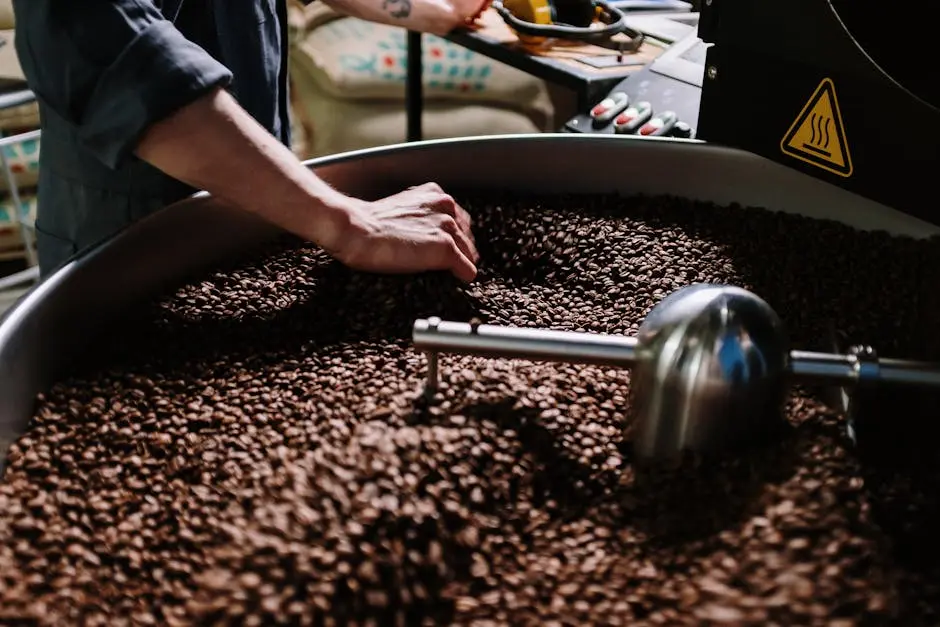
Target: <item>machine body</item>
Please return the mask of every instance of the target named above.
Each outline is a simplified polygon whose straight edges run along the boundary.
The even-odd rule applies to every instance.
[[[590,109],[578,113],[566,123],[564,131],[574,133],[627,135],[642,136],[646,134],[684,138],[695,137],[699,113],[699,105],[704,77],[707,46],[693,33],[671,46],[647,66],[617,84],[605,98]],[[661,117],[666,124],[656,127],[655,122],[647,128],[647,123]],[[635,117],[630,115],[632,106],[640,115]]]
[[[698,36],[713,44],[708,50],[697,135],[698,139],[747,150],[927,221],[940,224],[936,203],[924,200],[933,197],[935,169],[940,161],[940,108],[933,65],[915,52],[931,27],[897,7],[883,4],[881,14],[873,14],[874,5],[843,0],[795,0],[783,3],[754,0],[711,0],[702,6]]]
[[[654,135],[689,137],[750,152],[934,224],[940,224],[940,213],[932,199],[934,170],[940,162],[940,94],[926,48],[932,37],[932,21],[885,4],[877,15],[875,5],[847,0],[798,0],[782,3],[753,0],[712,0],[699,4],[697,34],[673,43],[654,61],[613,88],[608,96],[565,123],[566,133],[643,135],[631,125],[616,125],[615,118],[598,120],[594,112],[624,100],[649,105],[654,116],[660,113],[678,120]]]

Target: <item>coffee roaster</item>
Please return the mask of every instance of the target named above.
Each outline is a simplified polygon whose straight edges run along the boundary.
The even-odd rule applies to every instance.
[[[932,171],[940,160],[940,97],[926,59],[933,28],[932,19],[919,19],[901,7],[885,5],[880,13],[873,4],[833,0],[802,0],[786,4],[755,1],[710,0],[701,7],[699,36],[708,46],[696,136],[701,139],[750,151],[819,179],[936,224],[940,223],[933,198]],[[836,400],[857,426],[873,440],[891,440],[880,417],[895,396],[864,387],[851,395],[840,393]],[[841,349],[847,348],[835,332],[831,346]],[[924,408],[929,413],[930,399]]]
[[[772,161],[741,150],[693,141],[556,134],[462,139],[405,145],[369,150],[319,160],[311,163],[326,180],[341,190],[372,198],[432,179],[447,188],[518,192],[667,194],[724,204],[736,203],[841,221],[862,229],[883,230],[916,238],[940,233],[938,227]],[[25,429],[32,414],[35,396],[85,355],[94,337],[119,320],[129,307],[211,265],[271,238],[277,231],[249,216],[229,209],[204,194],[150,216],[100,247],[79,256],[24,297],[0,323],[0,446],[4,451]],[[807,363],[774,338],[769,356],[791,369],[831,361],[839,379],[853,381],[879,364],[858,353],[811,357]],[[933,377],[926,368],[917,365],[888,363],[879,377]],[[732,307],[705,308],[699,317],[708,320],[737,311]],[[678,334],[674,340],[687,347],[696,336]],[[766,310],[757,327],[774,318]],[[754,304],[749,295],[740,302]],[[116,275],[113,267],[126,269]]]

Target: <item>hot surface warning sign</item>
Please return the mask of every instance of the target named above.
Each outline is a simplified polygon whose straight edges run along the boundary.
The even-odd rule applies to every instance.
[[[822,81],[788,130],[781,142],[781,150],[785,154],[843,177],[850,177],[854,172],[844,127],[832,79],[827,78]]]

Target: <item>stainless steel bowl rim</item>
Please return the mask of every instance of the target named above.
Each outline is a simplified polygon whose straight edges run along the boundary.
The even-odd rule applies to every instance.
[[[361,197],[374,197],[433,180],[447,189],[556,193],[668,194],[725,205],[733,203],[801,213],[813,217],[838,219],[863,229],[881,229],[916,238],[938,233],[937,228],[771,161],[741,151],[690,140],[566,134],[475,137],[428,141],[362,150],[311,160],[307,164],[337,189]],[[177,285],[199,271],[270,240],[278,231],[254,216],[224,206],[206,194],[199,194],[159,211],[77,257],[26,294],[0,320],[0,459],[4,459],[8,445],[28,427],[37,393],[44,390],[88,350],[89,342],[136,303]]]

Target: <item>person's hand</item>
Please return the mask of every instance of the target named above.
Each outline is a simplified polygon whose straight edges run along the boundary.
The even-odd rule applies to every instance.
[[[357,206],[350,217],[350,228],[331,253],[338,260],[351,268],[364,271],[384,273],[412,273],[433,270],[449,271],[467,283],[476,277],[476,263],[479,257],[474,243],[469,215],[435,183],[427,183],[373,202],[365,202]]]
[[[479,21],[483,14],[492,4],[493,0],[451,0],[455,13],[463,18],[462,22],[459,26],[472,30],[478,30],[481,26]]]

